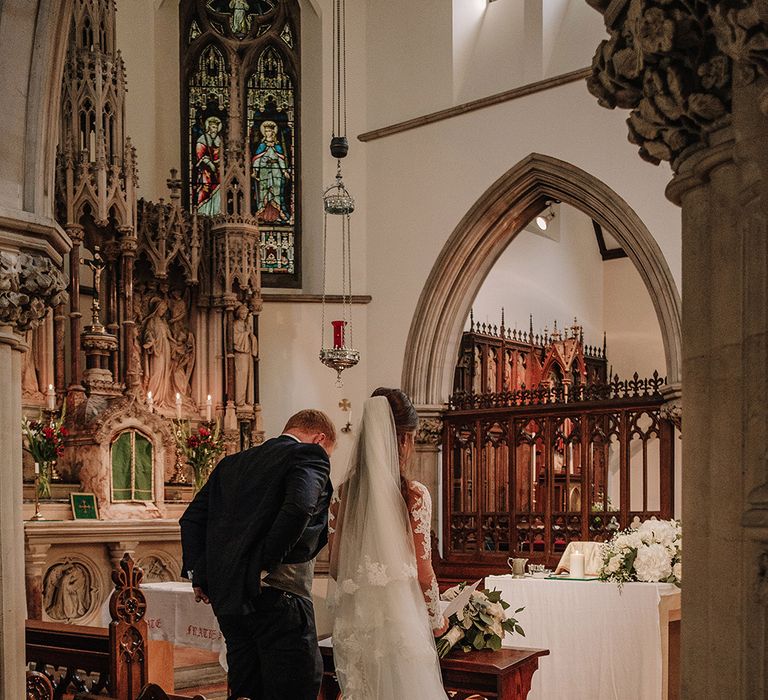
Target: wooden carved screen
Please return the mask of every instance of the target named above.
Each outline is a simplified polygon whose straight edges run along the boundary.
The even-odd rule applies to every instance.
[[[553,383],[546,365],[553,349],[533,343],[467,333],[463,341],[457,375],[458,388],[444,416],[443,457],[444,512],[440,577],[446,581],[460,580],[493,572],[508,572],[507,557],[518,556],[553,567],[570,541],[604,541],[636,519],[671,518],[674,511],[674,425],[660,416],[662,379],[656,374],[651,378],[589,383]],[[527,352],[527,372],[537,371],[542,381],[533,389],[499,390],[507,384],[495,358],[504,358],[507,353]],[[482,361],[482,371],[462,365],[462,357]],[[497,390],[475,394],[471,378],[482,379],[474,384]],[[605,370],[598,365],[593,376],[598,379]],[[494,375],[498,371],[496,383],[485,378]],[[568,370],[562,376],[576,376]]]

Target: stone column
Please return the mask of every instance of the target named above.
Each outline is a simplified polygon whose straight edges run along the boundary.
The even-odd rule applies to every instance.
[[[675,175],[666,192],[669,199],[682,207],[683,285],[683,389],[685,404],[685,437],[683,441],[683,508],[684,550],[682,602],[682,698],[768,698],[768,410],[765,399],[768,394],[768,128],[768,5],[762,0],[751,0],[690,3],[682,0],[641,0],[630,3],[586,0],[604,14],[611,38],[599,47],[588,87],[604,106],[630,108],[630,140],[640,146],[640,156],[651,162],[670,161]]]
[[[25,573],[27,612],[28,619],[42,620],[42,607],[43,575],[50,545],[49,543],[41,544],[31,544],[27,542],[25,546]]]
[[[135,551],[139,544],[139,541],[118,541],[107,543],[112,570],[118,569],[122,557],[127,553],[135,560]]]
[[[441,407],[433,406],[417,406],[420,421],[416,436],[414,454],[408,469],[409,476],[425,485],[428,489],[432,498],[433,507],[431,529],[441,539],[438,504],[442,501],[441,494],[440,474],[441,470],[441,450],[443,426],[440,416]]]
[[[67,233],[72,241],[72,246],[69,257],[70,269],[69,291],[70,301],[70,382],[68,389],[71,401],[75,404],[79,402],[84,390],[82,383],[82,375],[80,339],[81,313],[80,306],[80,248],[83,238],[83,228],[79,224],[67,225]]]
[[[47,256],[8,249],[20,239],[9,234],[7,249],[0,251],[0,384],[0,433],[3,437],[3,465],[0,471],[0,700],[10,700],[25,696],[25,672],[24,629],[25,610],[24,541],[22,507],[21,374],[22,352],[26,349],[22,341],[24,331],[34,328],[42,322],[49,307],[59,303],[65,284],[64,277]],[[0,241],[5,242],[4,230],[0,230]]]

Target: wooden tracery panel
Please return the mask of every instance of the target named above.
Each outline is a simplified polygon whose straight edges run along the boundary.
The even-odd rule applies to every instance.
[[[490,572],[506,572],[508,556],[522,556],[554,567],[569,541],[603,541],[636,518],[670,518],[673,514],[673,427],[660,416],[662,379],[656,377],[646,381],[632,380],[594,387],[566,403],[561,395],[531,391],[481,396],[457,394],[445,416],[444,489],[444,548],[440,576],[446,580],[458,580]]]

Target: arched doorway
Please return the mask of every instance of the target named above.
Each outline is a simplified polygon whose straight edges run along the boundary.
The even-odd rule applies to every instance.
[[[544,207],[547,200],[556,199],[574,206],[611,232],[637,268],[651,299],[658,318],[665,351],[667,383],[672,386],[679,384],[681,367],[681,334],[680,295],[658,244],[632,208],[615,192],[600,180],[573,165],[549,156],[532,153],[495,182],[462,219],[444,246],[425,284],[410,327],[403,365],[402,386],[419,406],[438,406],[445,403],[450,393],[455,362],[462,331],[472,303],[486,276],[501,254],[520,231]]]

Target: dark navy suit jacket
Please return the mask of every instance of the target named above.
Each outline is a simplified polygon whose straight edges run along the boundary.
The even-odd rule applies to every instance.
[[[297,563],[312,560],[327,542],[328,507],[332,493],[329,458],[323,448],[315,444],[300,443],[288,436],[280,436],[248,450],[228,456],[221,460],[180,520],[183,557],[183,577],[193,571],[193,583],[208,595],[216,615],[248,612],[249,602],[260,594],[260,573],[281,563]]]

